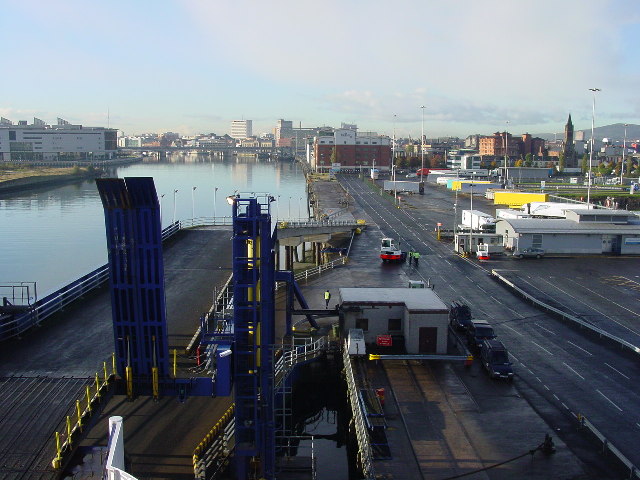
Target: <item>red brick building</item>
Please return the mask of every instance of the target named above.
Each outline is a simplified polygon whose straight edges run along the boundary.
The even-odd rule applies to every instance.
[[[317,171],[328,171],[333,164],[339,165],[341,169],[356,170],[371,168],[375,163],[375,167],[383,171],[389,171],[391,167],[391,145],[389,137],[368,134],[364,135],[358,135],[355,129],[336,129],[333,135],[315,136],[313,146],[313,154],[310,160],[312,167]]]

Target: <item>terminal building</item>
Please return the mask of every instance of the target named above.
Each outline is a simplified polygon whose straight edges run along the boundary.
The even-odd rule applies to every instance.
[[[347,332],[352,329],[361,329],[364,334],[364,341],[368,348],[377,344],[378,336],[390,336],[395,349],[404,346],[407,354],[446,354],[448,333],[448,308],[431,288],[339,288],[340,320],[343,331]]]
[[[321,135],[314,138],[313,148],[309,150],[309,163],[315,171],[326,173],[333,169],[334,171],[339,170],[356,171],[369,169],[375,167],[382,171],[391,171],[391,142],[389,137],[377,135],[373,133],[359,134],[354,126],[347,125],[348,128],[335,129],[334,133]]]
[[[112,158],[117,150],[117,129],[98,127],[84,127],[80,125],[74,125],[58,117],[57,125],[49,125],[36,117],[30,126],[26,121],[21,121],[15,126],[12,121],[2,118],[0,122],[0,161],[9,162],[34,161],[68,161]]]

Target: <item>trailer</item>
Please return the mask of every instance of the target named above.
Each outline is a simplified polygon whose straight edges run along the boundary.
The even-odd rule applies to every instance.
[[[493,229],[495,232],[495,223],[496,221],[494,217],[488,214],[478,210],[462,210],[462,226],[470,228],[474,231],[484,231]]]
[[[419,182],[405,181],[401,181],[385,180],[383,185],[383,189],[388,192],[409,193],[419,193]]]

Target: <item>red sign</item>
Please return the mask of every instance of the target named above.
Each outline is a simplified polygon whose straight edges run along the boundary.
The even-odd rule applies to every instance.
[[[437,224],[438,227],[441,227],[443,224],[439,222]]]
[[[377,337],[376,344],[379,346],[389,347],[392,346],[392,339],[391,335],[378,335]]]

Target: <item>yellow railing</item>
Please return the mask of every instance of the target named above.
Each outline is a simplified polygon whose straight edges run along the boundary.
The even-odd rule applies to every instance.
[[[199,468],[198,464],[201,458],[214,441],[223,431],[232,419],[234,414],[234,410],[235,404],[232,404],[222,416],[210,430],[207,434],[194,450],[193,455],[193,462],[194,472],[198,472]]]
[[[51,463],[54,468],[58,469],[62,467],[63,463],[63,456],[73,450],[74,446],[74,439],[78,437],[76,434],[82,431],[83,425],[99,402],[109,385],[109,381],[116,375],[115,354],[112,354],[111,363],[111,373],[108,372],[107,361],[103,362],[103,372],[95,374],[95,380],[92,385],[86,385],[85,394],[81,399],[76,399],[75,419],[72,421],[72,416],[66,415],[66,427],[62,433],[55,431],[56,454]]]

